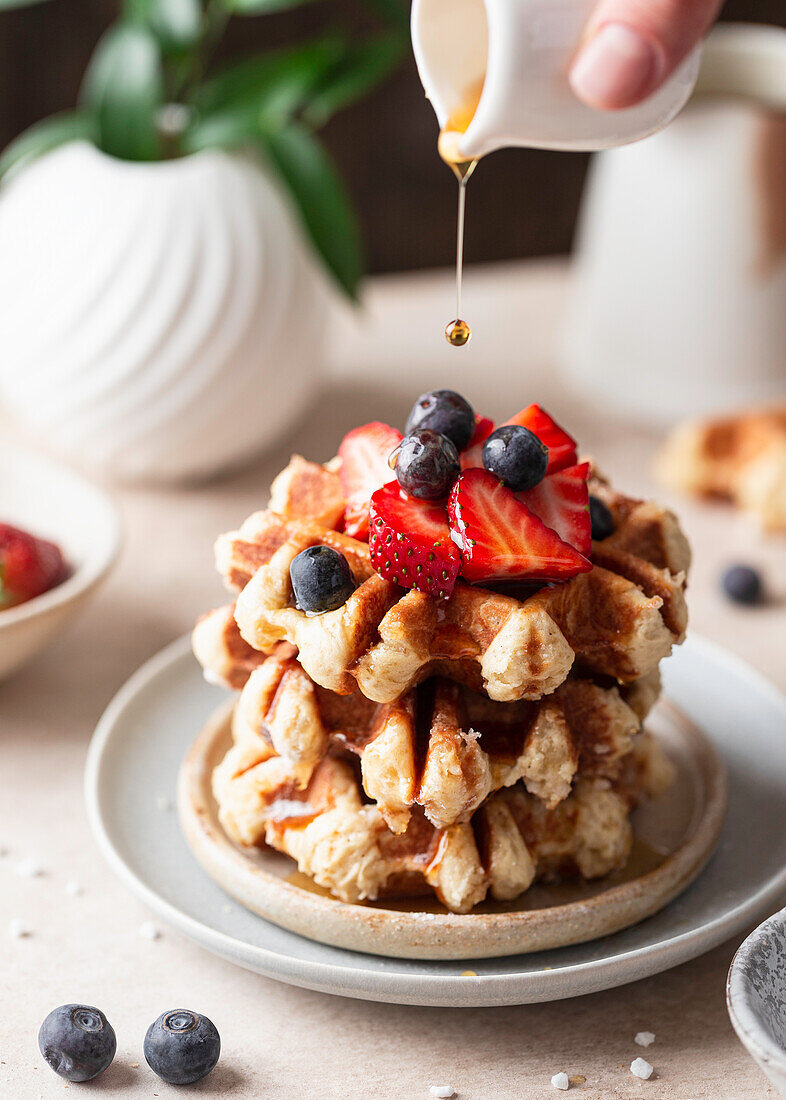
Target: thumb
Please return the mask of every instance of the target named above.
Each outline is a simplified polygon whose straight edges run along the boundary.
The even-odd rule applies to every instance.
[[[605,110],[627,108],[648,97],[666,80],[708,29],[717,15],[722,0],[599,0],[585,32],[584,39],[569,71],[569,81],[576,96],[590,107]]]

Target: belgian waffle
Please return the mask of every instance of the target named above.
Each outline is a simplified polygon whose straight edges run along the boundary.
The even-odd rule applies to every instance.
[[[234,605],[229,605],[214,610],[202,616],[198,621],[192,633],[192,646],[194,654],[202,667],[205,678],[209,683],[225,686],[232,689],[239,689],[244,686],[253,670],[265,662],[265,654],[249,645],[242,637],[234,617]]]
[[[490,792],[523,781],[528,790],[551,807],[569,795],[574,776],[614,776],[659,688],[657,679],[622,689],[571,676],[553,695],[537,702],[498,703],[446,679],[434,678],[411,690],[393,704],[374,704],[361,695],[339,696],[315,684],[299,664],[294,648],[283,642],[248,677],[237,704],[237,738],[250,747],[259,740],[298,766],[304,782],[328,751],[353,754],[360,758],[363,788],[394,832],[404,832],[414,807],[420,806],[434,826],[445,827],[468,819]]]
[[[342,695],[359,689],[374,702],[392,702],[417,683],[433,675],[447,676],[500,701],[539,698],[555,690],[566,678],[574,662],[624,683],[646,676],[683,636],[687,619],[684,597],[685,570],[690,559],[687,545],[674,516],[659,506],[619,496],[598,480],[597,487],[611,505],[619,526],[611,538],[593,545],[593,570],[520,599],[458,582],[449,601],[437,601],[415,590],[405,591],[374,573],[366,544],[307,519],[290,519],[272,511],[253,514],[238,531],[222,536],[216,544],[217,566],[229,586],[240,590],[235,613],[242,635],[250,645],[264,653],[284,639],[297,647],[301,664],[318,684]],[[341,609],[311,617],[294,607],[288,566],[299,552],[315,543],[329,545],[344,554],[358,587]]]
[[[664,482],[674,488],[694,494],[727,499],[758,516],[766,530],[786,530],[786,404],[766,410],[747,412],[735,416],[681,424],[671,435],[658,461],[658,471]]]
[[[356,770],[349,761],[329,755],[318,764],[306,785],[301,787],[298,766],[277,756],[261,741],[253,748],[244,738],[241,721],[234,746],[215,771],[213,785],[223,827],[233,840],[247,846],[266,844],[296,859],[298,868],[343,901],[354,902],[391,895],[417,895],[433,890],[449,910],[466,913],[490,894],[499,900],[516,898],[536,880],[580,875],[588,879],[602,876],[625,864],[633,841],[629,813],[641,798],[661,792],[671,780],[673,768],[647,733],[639,738],[616,779],[584,778],[577,780],[570,796],[551,809],[520,784],[493,794],[468,821],[438,830],[418,811],[403,834],[391,833],[376,807],[365,804]]]

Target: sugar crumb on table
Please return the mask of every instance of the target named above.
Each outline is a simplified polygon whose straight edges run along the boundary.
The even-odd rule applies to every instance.
[[[17,862],[14,868],[15,873],[22,878],[35,878],[43,875],[43,867],[36,859],[30,858],[26,858]]]
[[[648,1080],[652,1075],[654,1071],[652,1065],[642,1058],[638,1057],[630,1064],[630,1072],[635,1076],[642,1080]]]
[[[655,1034],[649,1031],[639,1031],[634,1038],[634,1043],[642,1047],[649,1047],[654,1042],[656,1037]]]

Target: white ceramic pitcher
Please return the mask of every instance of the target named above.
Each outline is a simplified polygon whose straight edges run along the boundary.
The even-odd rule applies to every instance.
[[[595,159],[587,187],[578,238],[573,290],[564,337],[564,364],[572,389],[645,423],[668,424],[682,417],[762,402],[786,395],[786,29],[730,23],[716,28],[708,38],[695,99],[667,130],[637,145],[602,153]]]
[[[594,0],[414,0],[412,7],[412,43],[422,83],[436,113],[441,129],[474,89],[483,86],[478,106],[458,148],[470,160],[502,147],[517,146],[570,150],[595,150],[633,142],[662,128],[680,111],[692,92],[698,71],[700,48],[696,48],[660,90],[640,105],[613,112],[595,111],[577,100],[568,83],[568,71],[594,5]]]

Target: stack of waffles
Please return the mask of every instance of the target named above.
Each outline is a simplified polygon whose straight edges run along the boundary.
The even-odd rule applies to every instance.
[[[684,586],[690,551],[674,516],[657,505],[620,495],[593,471],[588,488],[614,516],[614,533],[591,545],[592,568],[566,581],[510,595],[458,581],[448,600],[400,587],[374,572],[368,544],[344,533],[345,497],[336,462],[323,466],[296,456],[272,485],[270,506],[218,540],[215,561],[234,601],[204,616],[194,629],[193,646],[207,678],[239,692],[232,718],[232,746],[214,773],[214,792],[224,830],[239,846],[270,846],[295,860],[300,870],[344,902],[435,894],[449,910],[465,913],[487,898],[510,901],[539,880],[600,877],[624,865],[632,845],[631,812],[640,801],[663,791],[672,779],[672,766],[642,724],[660,691],[658,664],[683,637],[686,624]],[[345,556],[357,587],[341,607],[319,615],[297,608],[289,566],[304,548],[327,545]]]

